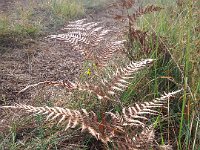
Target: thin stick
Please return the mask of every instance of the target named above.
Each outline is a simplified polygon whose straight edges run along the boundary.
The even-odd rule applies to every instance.
[[[197,137],[199,124],[200,120],[198,119],[197,122],[195,131],[195,135],[193,143],[192,150],[195,150],[195,146]],[[196,117],[198,118],[200,117]]]
[[[168,144],[169,146],[170,138],[170,132],[169,134],[170,129],[169,128],[170,128],[169,123],[170,122],[169,119],[170,113],[169,115],[170,110],[169,103],[169,96],[168,98]]]
[[[26,87],[18,92],[18,94],[19,94],[26,91],[27,90],[31,88],[32,88],[42,85],[46,85],[44,84],[48,85],[61,86],[63,86],[70,90],[71,89],[75,89],[76,88],[76,84],[69,81],[66,82],[62,81],[45,81],[41,82],[34,84],[26,86]]]
[[[42,82],[40,82],[38,83],[26,86],[26,87],[18,92],[19,95],[21,93],[24,92],[30,88],[33,88],[40,85],[45,84],[48,82],[46,81]]]

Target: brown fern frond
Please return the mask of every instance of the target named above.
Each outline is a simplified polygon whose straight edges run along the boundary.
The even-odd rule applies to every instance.
[[[134,41],[138,41],[141,45],[145,45],[147,43],[145,43],[147,35],[147,32],[136,29],[132,29],[131,36],[132,39],[133,37]]]
[[[133,136],[130,134],[122,135],[118,135],[114,137],[113,136],[113,141],[112,146],[113,144],[114,149],[129,150],[147,150],[153,146],[154,139],[155,137],[154,133],[154,129],[152,125],[151,125],[148,127],[143,128],[143,129],[139,135],[135,135]],[[131,132],[130,130],[129,132]]]
[[[135,62],[130,62],[126,67],[118,69],[117,70],[113,75],[114,76],[110,77],[111,81],[105,80],[107,79],[102,80],[102,83],[103,85],[106,89],[108,95],[114,95],[116,91],[123,91],[127,88],[130,83],[128,80],[133,78],[133,76],[132,75],[142,69],[152,64],[154,60],[152,59],[146,59],[141,61]]]
[[[157,48],[159,52],[163,53],[163,51],[166,55],[166,50],[164,46],[161,41],[165,41],[166,39],[166,38],[156,34],[155,32],[151,32],[143,31],[139,29],[134,29],[136,28],[132,27],[129,34],[129,37],[133,44],[133,46],[136,44],[140,50],[141,52],[148,53],[152,51],[153,49]],[[131,51],[128,52],[130,52],[129,55],[133,55]],[[127,52],[126,50],[125,54]]]
[[[119,113],[105,112],[105,115],[103,115],[102,121],[99,121],[97,115],[92,111],[88,113],[85,109],[79,110],[71,110],[66,108],[56,107],[47,107],[49,106],[41,107],[36,107],[28,105],[18,104],[14,106],[1,106],[0,109],[20,109],[24,112],[31,113],[33,116],[38,114],[46,116],[46,121],[53,121],[64,126],[66,131],[69,128],[74,128],[77,126],[81,127],[82,131],[87,130],[91,135],[100,140],[105,144],[109,142],[113,143],[115,147],[123,149],[144,149],[144,145],[147,146],[151,146],[154,139],[154,135],[153,126],[146,128],[144,124],[144,120],[138,121],[138,119],[147,119],[141,116],[145,114],[159,114],[153,109],[162,106],[166,103],[166,99],[167,99],[173,96],[182,90],[180,90],[166,94],[161,97],[156,99],[151,102],[148,102],[140,104],[136,104],[135,108],[131,107],[127,108],[123,108],[123,111],[121,115]],[[136,124],[138,124],[144,127],[141,133],[137,135],[135,131],[138,128],[127,128],[127,125],[132,126]],[[126,112],[124,111],[129,110]],[[133,137],[134,134],[134,139]]]
[[[69,23],[66,27],[62,29],[63,31],[67,30],[74,31],[72,30],[77,31],[89,31],[93,28],[97,27],[100,23],[101,22],[93,22],[85,23],[86,19],[81,19],[83,20],[78,20],[78,23],[77,21],[71,22],[69,22]]]
[[[77,84],[77,88],[78,90],[87,91],[95,94],[96,96],[97,94],[98,99],[109,100],[112,98],[109,96],[112,96],[116,94],[116,92],[123,91],[129,86],[130,82],[128,82],[128,80],[133,78],[133,74],[146,67],[153,63],[153,59],[146,59],[141,61],[135,62],[130,62],[126,67],[118,69],[117,70],[111,77],[109,74],[109,79],[103,79],[100,84],[94,86],[93,84],[88,84],[90,83],[85,82],[85,84]]]
[[[123,91],[129,86],[130,82],[128,82],[128,80],[133,78],[133,74],[146,67],[153,63],[153,59],[146,59],[141,61],[135,62],[130,62],[126,67],[118,69],[116,70],[118,71],[114,72],[112,76],[109,76],[109,79],[103,79],[100,84],[96,85],[90,84],[86,82],[84,84],[82,83],[75,83],[68,81],[62,82],[64,81],[47,81],[36,83],[38,84],[29,85],[20,91],[19,93],[21,93],[29,89],[30,88],[42,85],[47,85],[60,86],[65,88],[69,91],[76,90],[82,91],[86,91],[93,94],[97,95],[98,99],[110,100],[112,95],[119,91]],[[109,80],[110,78],[110,82]]]
[[[102,48],[97,55],[98,59],[96,60],[100,62],[96,63],[100,65],[98,66],[103,66],[101,67],[107,66],[108,61],[114,56],[112,55],[118,52],[122,52],[125,48],[124,44],[126,41],[127,40],[123,40],[121,41],[117,41],[111,42],[106,44],[104,48]]]
[[[138,42],[140,46],[142,51],[147,53],[151,51],[149,50],[153,49],[150,47],[148,41],[149,43],[149,39],[152,39],[154,41],[152,42],[154,44],[155,43],[154,40],[158,39],[159,38],[153,37],[153,33],[152,35],[148,35],[146,31],[142,31],[137,29],[132,28],[130,33],[130,37],[132,42]]]
[[[80,111],[72,110],[59,107],[47,107],[49,106],[41,107],[36,107],[29,105],[17,104],[14,106],[1,106],[1,108],[21,109],[25,111],[33,114],[34,115],[41,114],[46,116],[46,121],[53,121],[57,120],[58,124],[65,122],[67,122],[67,124],[66,129],[70,128],[74,128],[75,127],[79,124],[81,123],[82,124],[82,128],[85,129],[87,125],[85,123],[83,119],[83,116]],[[88,114],[86,111],[87,110],[82,110],[83,114],[87,117],[84,118],[87,118]]]
[[[161,114],[156,110],[157,108],[164,107],[167,102],[167,98],[168,99],[176,94],[181,92],[182,90],[183,89],[166,94],[163,95],[159,98],[157,98],[149,102],[137,103],[133,104],[135,105],[131,107],[126,107],[122,109],[122,113],[120,116],[117,112],[116,114],[110,112],[106,112],[106,114],[108,114],[112,116],[113,121],[114,123],[119,125],[120,124],[123,126],[136,126],[145,127],[145,123],[148,119],[149,118],[145,115],[157,115]]]
[[[106,143],[118,132],[122,132],[122,128],[121,130],[118,129],[116,125],[107,121],[106,122],[108,123],[102,123],[98,121],[97,115],[93,112],[88,112],[84,109],[80,110],[73,110],[65,108],[59,107],[47,107],[49,106],[41,107],[36,107],[29,105],[19,104],[14,105],[16,106],[1,106],[0,108],[5,109],[20,109],[32,115],[37,115],[39,114],[45,116],[46,120],[46,121],[53,122],[53,121],[57,123],[57,125],[61,124],[65,127],[65,131],[66,130],[70,128],[74,128],[78,126],[80,126],[82,130],[81,129],[82,132],[86,130],[87,131],[93,136],[97,139],[103,141],[101,142]],[[103,130],[101,130],[102,128],[103,126]]]
[[[154,140],[155,138],[155,134],[154,130],[153,125],[148,126],[150,127],[145,127],[141,133],[133,138],[132,145],[134,145],[135,148],[145,150],[150,149],[153,145]]]
[[[133,25],[135,23],[136,19],[142,16],[143,15],[151,13],[156,11],[160,11],[162,8],[158,6],[153,5],[147,6],[143,8],[144,7],[139,7],[137,10],[132,13],[131,14],[128,10],[133,8],[134,6],[137,7],[137,5],[135,5],[135,1],[133,0],[120,0],[118,1],[113,3],[108,7],[113,9],[110,10],[114,12],[111,14],[115,17],[112,18],[119,20],[123,20],[128,19],[130,24]]]
[[[70,43],[73,46],[77,46],[75,45],[79,44],[86,47],[87,45],[92,44],[92,46],[93,46],[99,43],[96,42],[100,42],[103,37],[111,30],[106,30],[102,27],[98,25],[101,23],[97,22],[95,22],[83,23],[85,22],[81,20],[81,21],[77,23],[77,21],[75,22],[70,23],[67,27],[62,30],[64,31],[68,31],[68,32],[63,34],[53,35],[48,36],[48,38],[53,39],[55,39]]]
[[[48,36],[47,38],[54,39],[68,43],[69,43],[73,46],[75,50],[82,50],[84,53],[84,55],[87,55],[87,48],[97,46],[104,38],[104,36],[108,34],[111,30],[106,30],[102,27],[98,25],[101,23],[97,22],[93,22],[85,23],[85,21],[84,19],[69,23],[69,25],[63,29],[68,31],[68,32],[63,34],[53,35]]]
[[[123,108],[122,114],[120,116],[118,113],[114,114],[115,113],[108,112],[112,117],[113,120],[115,120],[115,123],[122,126],[125,131],[120,134],[115,134],[112,138],[113,149],[132,150],[147,150],[152,147],[156,146],[158,145],[154,145],[155,135],[154,129],[153,125],[147,126],[147,128],[145,123],[147,118],[142,116],[146,114],[150,114],[157,115],[158,111],[153,110],[156,108],[162,107],[167,103],[167,99],[182,91],[182,89],[164,95],[159,98],[155,99],[150,102],[143,103],[139,104],[134,104],[137,106],[133,107]],[[141,133],[138,127],[136,126],[141,126],[142,130]],[[133,126],[135,127],[128,128],[127,129],[127,125]],[[133,118],[130,117],[133,116]],[[123,112],[126,111],[128,112]],[[129,114],[130,116],[127,115]],[[143,120],[138,120],[141,119]]]
[[[86,60],[92,60],[98,66],[102,67],[107,65],[107,61],[118,51],[123,51],[121,50],[125,48],[124,45],[125,40],[121,41],[112,40],[114,39],[110,36],[108,36],[109,33],[114,32],[114,31],[106,29],[105,28],[100,26],[100,22],[93,22],[85,23],[85,20],[78,20],[80,21],[71,22],[62,30],[65,31],[69,31],[66,33],[55,35],[51,35],[46,38],[53,39],[55,39],[62,42],[67,43],[68,43],[72,46],[74,50],[78,51],[84,56]]]
[[[124,124],[122,125],[135,126],[145,126],[145,121],[149,119],[144,115],[157,115],[160,113],[154,109],[157,108],[159,108],[165,106],[163,105],[167,103],[167,99],[168,99],[178,93],[182,91],[183,90],[177,90],[177,91],[162,95],[160,98],[157,98],[149,102],[139,103],[141,104],[135,104],[135,106],[133,107],[123,108],[122,115],[123,116]]]

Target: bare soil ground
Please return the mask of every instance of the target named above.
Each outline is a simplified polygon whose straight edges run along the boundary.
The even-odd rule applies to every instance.
[[[0,57],[0,65],[1,71],[0,75],[1,93],[0,91],[1,96],[0,103],[2,104],[10,102],[22,102],[22,99],[30,99],[30,93],[28,91],[19,95],[16,93],[27,85],[47,80],[51,81],[60,80],[74,80],[75,76],[78,75],[81,60],[81,56],[70,49],[60,45],[52,45],[43,41],[37,41],[37,45],[33,45],[24,49],[13,49],[4,53]]]
[[[0,3],[0,12],[6,11],[11,3],[13,1],[11,0],[1,0]]]
[[[24,47],[13,48],[8,48],[5,52],[1,52],[0,59],[0,105],[7,105],[12,104],[15,102],[22,103],[31,101],[35,92],[30,90],[20,94],[17,93],[19,91],[28,85],[48,80],[48,81],[67,80],[73,81],[79,76],[81,67],[83,60],[80,54],[71,49],[71,47],[61,44],[57,42],[51,42],[44,39],[44,37],[37,40],[32,42]],[[107,18],[107,15],[105,11],[101,10],[90,9],[87,13],[86,17],[88,21],[102,21],[106,27],[111,28],[116,28],[117,25],[115,23],[112,19]],[[4,6],[8,3],[2,3],[1,1],[0,6]],[[9,46],[9,41],[7,41]],[[60,32],[58,29],[58,33]]]

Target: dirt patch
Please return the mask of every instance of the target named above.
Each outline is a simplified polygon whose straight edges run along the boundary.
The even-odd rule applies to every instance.
[[[4,12],[7,11],[11,4],[12,4],[13,0],[1,0],[0,3],[0,12]]]
[[[30,99],[31,93],[28,92],[18,95],[18,91],[25,87],[27,85],[39,82],[48,80],[52,81],[63,80],[74,80],[78,76],[81,65],[82,60],[80,55],[72,50],[68,47],[63,45],[56,44],[52,45],[51,43],[46,42],[38,41],[37,45],[34,45],[25,49],[14,49],[11,51],[9,51],[0,56],[0,66],[1,70],[0,77],[0,85],[1,83],[0,96],[1,96],[0,101],[1,104],[19,101],[24,101],[24,99]]]

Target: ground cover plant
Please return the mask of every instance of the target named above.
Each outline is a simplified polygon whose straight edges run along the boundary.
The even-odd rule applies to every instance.
[[[0,108],[2,118],[0,122],[5,124],[2,128],[1,133],[2,142],[0,144],[1,149],[144,149],[198,149],[199,107],[199,83],[198,68],[199,64],[198,45],[198,39],[199,35],[196,31],[198,28],[198,21],[196,13],[198,13],[198,5],[197,1],[186,3],[182,1],[165,6],[164,2],[157,3],[157,5],[145,5],[129,0],[120,0],[113,3],[109,3],[108,7],[110,18],[119,25],[118,28],[112,28],[99,21],[89,18],[68,22],[62,30],[44,38],[49,43],[56,43],[64,46],[81,55],[83,61],[80,75],[73,81],[67,79],[61,80],[39,80],[42,82],[34,82],[19,90],[17,96],[22,95],[30,91],[35,95],[34,98],[24,102],[19,100],[15,104],[8,102],[5,97],[3,104]],[[54,99],[50,99],[50,93],[56,94]],[[166,15],[168,12],[172,12],[171,16]]]

